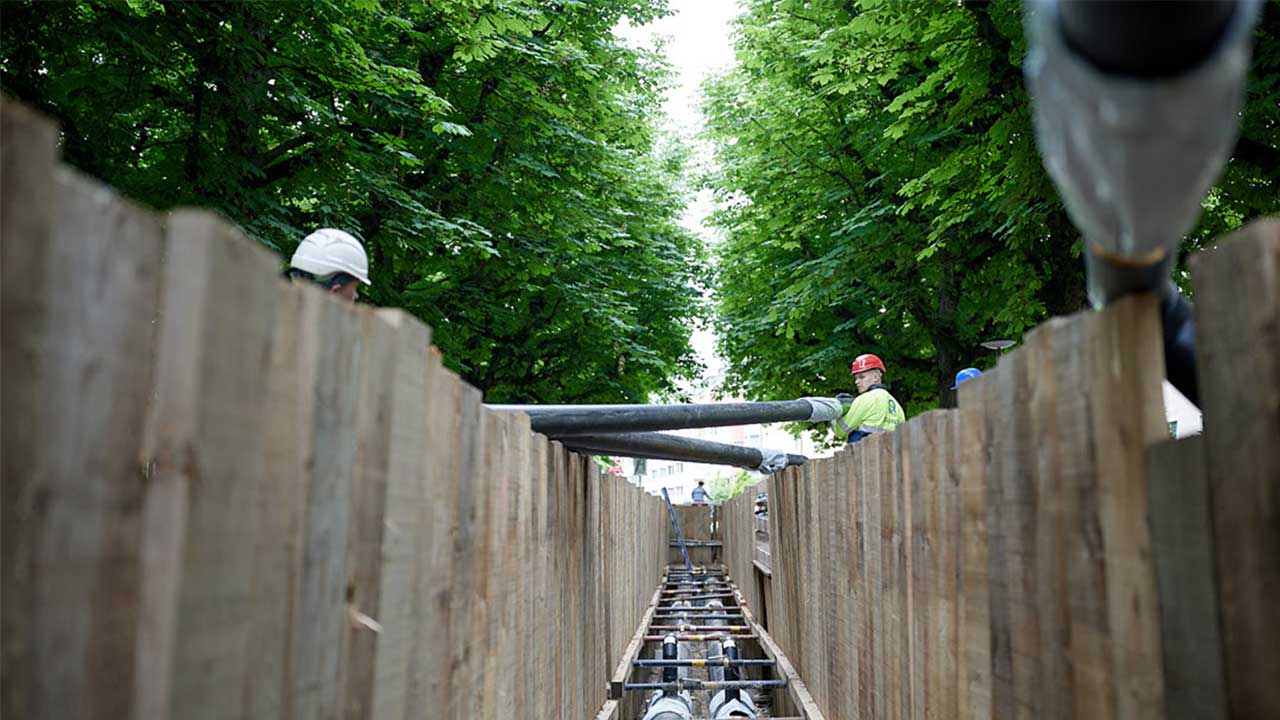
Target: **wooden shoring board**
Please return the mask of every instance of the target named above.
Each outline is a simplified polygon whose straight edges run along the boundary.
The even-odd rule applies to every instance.
[[[631,671],[632,662],[637,659],[644,644],[644,639],[658,603],[663,584],[659,583],[631,639],[625,649],[611,677],[609,692],[610,696],[596,716],[596,720],[616,720],[622,703],[622,687]]]
[[[261,675],[261,666],[268,654],[285,663],[284,628],[277,618],[273,588],[254,577],[263,547],[288,545],[272,509],[262,505],[265,496],[274,496],[271,480],[263,478],[269,372],[280,287],[276,273],[278,258],[209,212],[181,211],[169,215],[167,265],[158,340],[155,396],[148,417],[143,457],[154,461],[151,491],[144,509],[146,560],[142,614],[147,635],[139,640],[158,650],[140,704],[156,716],[211,718],[232,714],[267,716],[276,678]],[[342,618],[339,608],[330,646],[335,663]]]
[[[0,98],[0,261],[3,293],[0,349],[3,447],[2,513],[0,631],[2,639],[0,714],[6,718],[127,717],[136,708],[134,683],[149,683],[156,656],[136,641],[143,619],[138,604],[145,557],[141,509],[152,490],[137,457],[151,389],[164,238],[160,217],[117,196],[97,182],[56,164],[57,127],[50,119],[15,102]]]
[[[1280,590],[1280,450],[1280,334],[1280,218],[1266,218],[1254,222],[1192,259],[1200,391],[1204,424],[1204,456],[1208,475],[1229,712],[1234,717],[1280,717],[1280,626],[1275,609]]]
[[[768,659],[774,662],[775,673],[787,682],[784,692],[796,711],[806,720],[825,720],[825,716],[787,656],[765,629],[761,627],[738,593],[738,603],[747,624],[751,626],[761,648]]]
[[[1223,670],[1220,611],[1215,581],[1214,545],[1212,539],[1210,493],[1204,458],[1204,436],[1165,441],[1147,448],[1147,482],[1150,505],[1152,544],[1160,603],[1166,706],[1169,720],[1228,717]]]
[[[994,380],[990,375],[969,380],[958,388],[959,405],[958,438],[961,548],[959,578],[959,638],[957,715],[977,719],[991,717],[992,691],[990,577],[988,537],[988,490],[985,478],[987,447],[992,415],[988,409],[993,402]]]

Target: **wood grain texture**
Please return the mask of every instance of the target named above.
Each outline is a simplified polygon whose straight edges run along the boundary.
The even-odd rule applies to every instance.
[[[411,694],[419,691],[415,676],[419,669],[414,648],[418,638],[423,539],[431,529],[426,467],[429,460],[424,441],[434,369],[429,351],[429,328],[400,311],[385,310],[363,315],[364,333],[357,420],[357,467],[354,496],[356,502],[348,558],[349,575],[346,593],[349,670],[344,708],[349,717],[404,718]]]
[[[262,695],[256,691],[255,660],[264,639],[252,633],[273,620],[258,616],[276,607],[253,577],[264,508],[260,505],[265,427],[272,334],[279,291],[274,258],[209,213],[187,211],[171,214],[167,232],[168,260],[159,329],[155,394],[147,424],[144,456],[153,466],[146,509],[147,572],[144,583],[145,644],[170,660],[146,679],[151,685],[139,707],[145,712],[194,718],[222,716],[231,706],[254,712]],[[283,632],[283,619],[275,619],[276,632]]]
[[[136,645],[142,569],[142,511],[148,486],[138,457],[152,371],[163,237],[159,218],[74,172],[54,169],[54,128],[45,118],[6,101],[0,108],[0,198],[3,281],[2,355],[3,509],[3,715],[9,718],[127,717],[134,708],[133,686],[143,660]],[[86,248],[84,238],[96,235],[100,241]]]
[[[1153,550],[1161,611],[1167,717],[1174,719],[1227,717],[1218,598],[1216,590],[1210,501],[1202,435],[1154,445],[1147,450],[1147,477]]]
[[[1280,256],[1280,218],[1258,220],[1194,258],[1191,265],[1195,290],[1200,391],[1203,405],[1205,456],[1213,509],[1213,527],[1230,713],[1236,717],[1280,717],[1280,627],[1275,606],[1280,594],[1280,404]]]
[[[988,440],[990,428],[989,400],[994,383],[991,377],[983,376],[966,382],[958,388],[959,420],[958,441],[961,564],[960,575],[960,633],[958,714],[977,719],[991,718],[992,685],[990,599],[989,593],[990,573],[988,549],[988,490],[986,482],[986,468],[990,451]]]
[[[37,591],[35,535],[39,534],[41,521],[35,511],[36,485],[34,472],[45,460],[37,441],[42,435],[38,423],[27,419],[41,404],[42,385],[34,381],[51,347],[44,348],[51,289],[40,287],[48,283],[50,243],[56,224],[55,181],[57,126],[35,111],[0,96],[0,300],[0,369],[0,469],[0,595],[0,635],[3,639],[0,666],[5,681],[0,689],[0,715],[50,717],[49,702],[35,685],[40,669],[31,659],[41,641],[31,620]]]

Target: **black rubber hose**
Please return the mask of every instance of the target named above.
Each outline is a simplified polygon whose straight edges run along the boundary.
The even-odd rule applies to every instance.
[[[1161,296],[1160,306],[1166,373],[1169,382],[1193,403],[1199,406],[1196,354],[1195,325],[1191,304],[1171,281],[1169,286]]]
[[[1095,0],[1062,0],[1059,11],[1063,34],[1068,45],[1102,72],[1122,76],[1149,78],[1174,76],[1194,68],[1212,54],[1222,38],[1239,3],[1235,0],[1187,0],[1167,1],[1113,0],[1105,3]]]

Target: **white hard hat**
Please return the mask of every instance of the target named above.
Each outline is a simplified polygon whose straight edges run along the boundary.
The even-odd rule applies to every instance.
[[[368,260],[364,249],[358,240],[345,231],[331,228],[322,228],[310,234],[299,244],[290,262],[291,267],[307,272],[319,277],[339,272],[350,274],[366,285],[371,284],[368,275]]]

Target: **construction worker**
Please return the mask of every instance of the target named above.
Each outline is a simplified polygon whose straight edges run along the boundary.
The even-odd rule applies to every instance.
[[[360,242],[347,232],[332,228],[322,228],[308,235],[299,245],[292,256],[286,276],[291,279],[302,278],[320,285],[329,291],[351,302],[357,300],[360,284],[370,285],[367,255]]]
[[[891,430],[906,420],[901,406],[882,383],[885,370],[883,362],[874,354],[864,354],[857,357],[851,366],[851,372],[854,378],[859,394],[843,417],[835,422],[837,433],[848,436],[848,442],[853,443],[873,433]]]
[[[971,367],[960,370],[955,377],[955,382],[951,388],[952,390],[956,390],[960,384],[966,381],[979,376],[982,374],[981,370]]]

